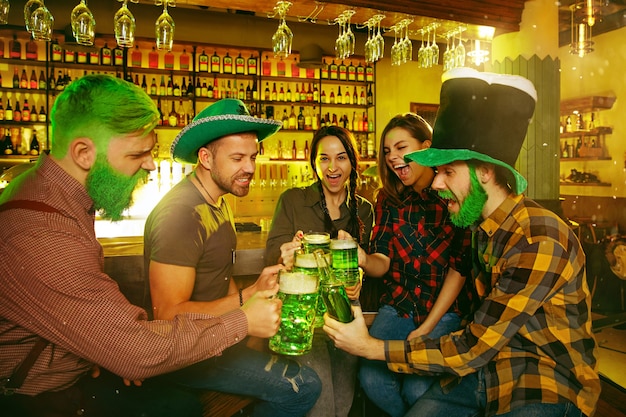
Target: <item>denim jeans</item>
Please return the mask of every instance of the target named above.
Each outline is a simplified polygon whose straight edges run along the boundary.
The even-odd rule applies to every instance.
[[[308,353],[298,358],[299,362],[312,368],[318,375],[322,382],[322,392],[313,409],[308,412],[307,417],[347,417],[353,402],[358,364],[358,358],[340,349],[336,348],[334,344],[322,329],[317,328],[314,335],[312,350]]]
[[[460,383],[450,391],[444,394],[439,383],[433,384],[427,392],[419,399],[415,403],[407,413],[405,417],[474,417],[483,416],[486,403],[486,393],[483,373],[481,369],[477,372],[463,377]],[[498,417],[585,417],[579,409],[570,402],[556,404],[542,403],[534,403],[515,408],[510,412],[498,415]]]
[[[381,409],[393,417],[402,417],[411,405],[426,392],[436,377],[402,374],[395,373],[388,369],[386,362],[362,359],[359,374],[360,383],[367,396]],[[415,330],[415,325],[412,317],[407,318],[399,317],[395,308],[386,305],[381,307],[370,329],[370,334],[374,337],[385,340],[405,340],[411,331]],[[460,319],[455,313],[446,313],[429,336],[434,339],[459,329]]]
[[[288,357],[270,354],[249,348],[242,342],[225,350],[221,356],[211,358],[181,370],[168,374],[169,379],[185,387],[210,390],[252,396],[261,401],[254,406],[253,417],[291,417],[304,416],[315,404],[321,392],[321,382],[315,371],[308,367],[302,366],[295,360]]]

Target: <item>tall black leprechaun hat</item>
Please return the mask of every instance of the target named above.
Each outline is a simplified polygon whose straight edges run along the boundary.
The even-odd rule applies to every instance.
[[[515,184],[511,184],[515,193],[520,194],[526,189],[527,181],[513,166],[518,156],[534,111],[537,95],[535,88],[529,80],[520,76],[479,72],[469,68],[458,68],[444,72],[440,96],[440,104],[433,131],[431,147],[405,155],[405,160],[412,161],[424,166],[438,166],[461,160],[465,161],[474,159],[499,165],[508,169],[512,174]]]

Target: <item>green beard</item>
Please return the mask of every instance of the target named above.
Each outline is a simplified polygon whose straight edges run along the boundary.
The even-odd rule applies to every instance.
[[[132,194],[139,181],[146,178],[147,172],[142,169],[132,176],[127,176],[114,170],[105,158],[98,155],[95,163],[89,172],[86,181],[86,189],[94,204],[93,206],[94,210],[99,211],[102,218],[114,221],[118,221],[123,218],[122,213],[132,205]]]
[[[475,170],[471,165],[470,168],[470,188],[469,192],[460,206],[458,213],[450,213],[451,222],[458,227],[468,227],[479,220],[483,209],[487,200],[487,194],[480,184],[476,175]],[[459,202],[455,195],[450,190],[443,190],[438,193],[441,198],[442,198]]]

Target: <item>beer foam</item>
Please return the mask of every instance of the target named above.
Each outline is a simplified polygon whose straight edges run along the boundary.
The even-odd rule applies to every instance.
[[[347,249],[352,249],[357,247],[356,241],[352,239],[332,239],[330,243],[330,249],[340,249],[338,250]]]
[[[302,268],[313,269],[318,267],[317,262],[313,253],[307,253],[303,254],[295,254],[295,266]]]
[[[288,294],[308,294],[317,292],[318,286],[318,277],[314,275],[310,275],[299,272],[287,272],[281,271],[279,281],[280,292]]]
[[[320,233],[318,234],[314,233],[310,233],[312,234],[305,234],[304,239],[306,243],[315,244],[324,244],[329,242],[329,235],[326,233]]]

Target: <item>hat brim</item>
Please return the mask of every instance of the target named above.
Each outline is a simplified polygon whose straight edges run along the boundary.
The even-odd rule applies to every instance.
[[[282,122],[276,120],[255,118],[250,116],[233,114],[227,114],[200,118],[194,121],[181,130],[172,143],[171,147],[171,151],[173,159],[179,162],[195,164],[197,161],[197,151],[203,146],[224,136],[240,133],[249,132],[256,132],[259,142],[276,133],[282,127]]]
[[[513,175],[515,179],[515,187],[513,191],[517,194],[522,194],[527,187],[527,181],[520,173],[508,164],[484,154],[466,149],[441,149],[431,148],[424,149],[412,152],[404,156],[405,161],[410,162],[415,162],[420,165],[428,167],[434,167],[448,164],[457,161],[479,160],[501,166],[509,170]]]

